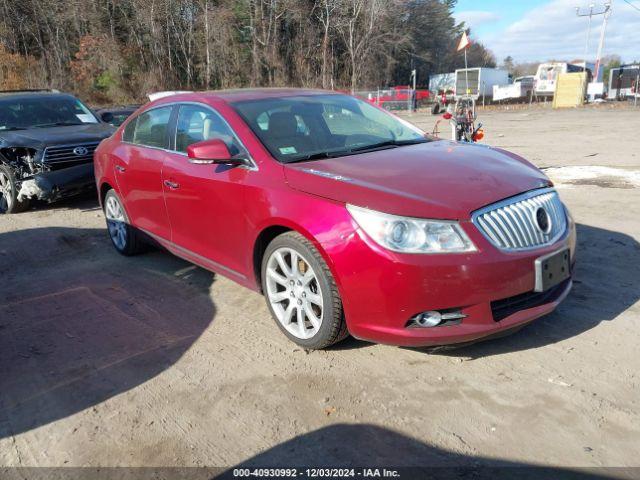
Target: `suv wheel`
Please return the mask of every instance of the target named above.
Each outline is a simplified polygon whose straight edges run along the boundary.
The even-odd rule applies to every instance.
[[[114,246],[119,253],[128,256],[139,253],[142,249],[142,242],[136,229],[129,224],[129,220],[121,201],[113,189],[107,192],[104,201],[104,211],[109,235]]]
[[[327,347],[345,338],[348,334],[344,318],[340,296],[331,272],[318,251],[306,238],[296,232],[288,232],[277,237],[269,244],[263,258],[261,275],[264,292],[271,313],[279,327],[287,337],[305,349],[319,349]]]
[[[0,165],[0,214],[8,214],[17,213],[26,210],[29,205],[29,201],[27,200],[21,202],[17,200],[18,193],[15,178],[12,169],[5,165]]]

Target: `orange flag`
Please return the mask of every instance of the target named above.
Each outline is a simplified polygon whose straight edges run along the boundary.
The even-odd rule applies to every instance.
[[[460,51],[466,48],[468,48],[471,44],[471,42],[468,37],[465,31],[463,33],[456,51]]]

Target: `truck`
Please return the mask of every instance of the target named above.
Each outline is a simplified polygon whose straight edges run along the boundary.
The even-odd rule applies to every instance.
[[[481,67],[481,68],[458,69],[455,71],[456,83],[455,94],[456,98],[467,96],[477,99],[481,97],[493,98],[493,89],[494,85],[505,85],[509,84],[509,75],[507,71],[498,69]]]
[[[518,100],[529,99],[533,91],[534,80],[533,76],[522,76],[516,78],[512,84],[504,85],[493,85],[493,101]]]
[[[640,64],[629,64],[610,69],[610,75],[608,89],[608,98],[613,99],[623,100],[629,97],[633,97],[639,94],[640,72]]]

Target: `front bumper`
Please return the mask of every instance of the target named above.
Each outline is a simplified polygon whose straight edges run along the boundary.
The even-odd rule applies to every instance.
[[[95,187],[94,168],[92,163],[90,163],[53,171],[38,173],[31,179],[23,181],[19,193],[19,200],[33,198],[50,202],[83,193]]]
[[[330,254],[342,297],[348,329],[354,337],[374,342],[406,346],[432,346],[474,341],[506,331],[513,330],[553,311],[568,294],[572,286],[571,278],[559,285],[545,296],[534,296],[535,274],[534,263],[537,258],[564,248],[569,248],[574,263],[576,239],[574,222],[570,221],[565,235],[552,244],[538,249],[522,252],[506,253],[491,245],[473,224],[462,222],[462,226],[479,250],[473,253],[436,255],[400,254],[388,251],[374,243],[358,228],[339,249],[334,249]],[[426,310],[455,310],[467,316],[459,323],[428,328],[408,327],[411,318]],[[505,305],[511,306],[506,315],[497,314],[497,309]],[[528,291],[533,295],[528,303]]]

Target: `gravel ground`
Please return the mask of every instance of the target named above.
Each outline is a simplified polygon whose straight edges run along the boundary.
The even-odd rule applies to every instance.
[[[0,466],[106,466],[361,465],[474,465],[496,462],[574,467],[640,466],[636,448],[640,434],[640,332],[640,188],[633,180],[640,170],[637,138],[640,110],[597,108],[557,111],[538,109],[480,113],[488,143],[515,150],[559,178],[558,189],[578,221],[579,247],[575,289],[557,311],[508,337],[440,353],[369,344],[351,339],[330,350],[307,353],[291,343],[277,330],[261,296],[158,250],[131,259],[119,256],[108,242],[102,213],[91,196],[0,219]],[[430,131],[437,117],[416,113],[407,118]],[[558,167],[594,167],[609,167],[606,174],[586,175]]]

